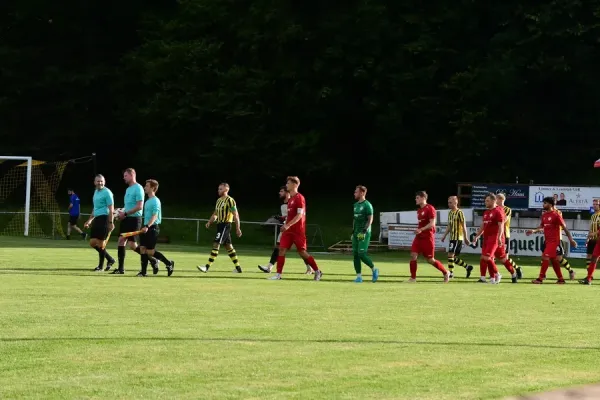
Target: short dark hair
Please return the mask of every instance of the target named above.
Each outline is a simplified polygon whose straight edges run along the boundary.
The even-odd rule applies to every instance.
[[[281,185],[280,190],[282,190],[286,192],[288,191],[286,186],[282,186]]]
[[[131,168],[126,168],[123,173],[129,173],[131,175],[136,175],[136,173],[135,169]]]
[[[288,176],[286,180],[286,182],[290,182],[294,183],[298,185],[300,184],[300,179],[296,176]]]
[[[363,185],[359,185],[355,187],[357,188],[355,189],[359,189],[359,191],[365,194],[367,193],[367,188]]]
[[[544,203],[547,203],[553,206],[555,206],[555,201],[553,197],[545,197],[543,200]]]
[[[153,179],[150,179],[146,180],[146,183],[149,184],[150,188],[156,193],[158,189],[159,185],[158,181]]]
[[[428,194],[424,191],[417,191],[415,195],[419,197],[422,197],[426,199],[427,201],[428,197]]]
[[[495,201],[496,199],[496,195],[493,193],[488,193],[486,196],[486,198],[490,198],[490,199]]]
[[[226,188],[226,189],[230,189],[230,185],[228,183],[224,182],[223,182],[218,185],[221,186],[222,186]]]
[[[67,191],[69,192],[73,192],[75,191],[71,188],[68,188]]]

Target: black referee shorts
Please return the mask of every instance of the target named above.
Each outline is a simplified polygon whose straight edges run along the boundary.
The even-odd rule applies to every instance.
[[[127,216],[120,222],[119,235],[126,233],[138,231],[141,229],[142,223],[142,217],[134,216]],[[132,236],[127,238],[126,237],[126,241],[136,241],[136,236]]]
[[[217,233],[215,237],[214,242],[227,245],[232,243],[231,232],[232,224],[230,223],[218,223],[217,226]]]
[[[140,246],[145,248],[149,250],[154,250],[156,247],[159,231],[158,225],[153,225],[149,227],[147,232],[140,234]]]
[[[108,236],[109,232],[108,227],[108,216],[103,215],[94,218],[92,222],[91,227],[90,238],[95,239],[101,240],[105,240]]]

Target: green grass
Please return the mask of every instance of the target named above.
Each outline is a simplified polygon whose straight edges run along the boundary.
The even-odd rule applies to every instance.
[[[135,278],[139,259],[129,251],[126,265],[129,274],[120,276],[89,272],[96,264],[98,255],[83,242],[0,238],[0,398],[67,398],[290,399],[489,399],[598,381],[600,374],[599,304],[597,286],[565,285],[530,285],[525,278],[521,284],[479,285],[459,277],[446,286],[433,267],[420,263],[419,284],[405,284],[408,270],[406,254],[377,254],[374,258],[382,273],[380,283],[352,284],[354,274],[349,256],[316,255],[325,274],[322,282],[315,282],[303,274],[304,267],[296,256],[289,257],[284,281],[267,281],[255,266],[267,260],[271,249],[238,248],[245,272],[241,275],[231,275],[232,266],[226,256],[220,256],[210,274],[200,274],[194,266],[207,258],[207,247],[163,246],[164,254],[177,260],[176,273],[168,279],[163,269],[158,276]],[[522,260],[528,280],[536,276],[538,259]]]

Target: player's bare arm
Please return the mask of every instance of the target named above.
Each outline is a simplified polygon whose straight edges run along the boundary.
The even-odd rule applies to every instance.
[[[541,223],[541,225],[534,229],[527,230],[526,233],[527,236],[543,231],[543,226]]]
[[[69,210],[71,210],[73,207],[73,205],[74,204],[70,203],[68,209]]]
[[[471,243],[468,237],[468,232],[466,224],[466,222],[463,217],[462,221],[463,237],[463,241],[466,245],[470,245]]]
[[[422,232],[427,230],[431,228],[435,228],[436,222],[436,218],[433,218],[429,220],[429,223],[422,228],[416,229],[415,233],[418,234],[422,233]]]
[[[113,232],[111,231],[114,230],[114,220],[113,222],[114,214],[114,205],[112,204],[108,206],[108,226],[109,232]]]
[[[93,209],[92,211],[89,218],[88,219],[84,224],[84,228],[88,229],[90,225],[94,219],[94,214]]]
[[[477,242],[477,241],[481,236],[483,232],[484,228],[484,227],[483,223],[479,228],[473,240],[473,242]]]
[[[141,230],[144,234],[145,233],[148,231],[148,227],[153,225],[156,221],[158,217],[158,215],[157,214],[153,214],[149,221],[147,225],[143,226]]]
[[[501,246],[504,244],[502,239],[504,226],[504,221],[502,221],[498,223],[498,236],[497,234],[498,245]]]
[[[292,226],[301,220],[304,214],[304,210],[299,208],[297,211],[297,215],[290,221],[287,223],[283,225],[282,230],[283,231],[287,230]]]
[[[571,233],[566,226],[566,225],[563,220],[561,223],[561,226],[567,236],[572,247],[576,248],[577,246],[577,244],[573,237]]]
[[[444,242],[446,238],[449,233],[450,228],[450,224],[447,224],[445,231],[441,239],[442,244]]]
[[[127,215],[130,215],[137,212],[142,210],[143,208],[143,201],[141,200],[136,202],[136,206],[129,210],[125,210],[124,212],[119,212],[119,220],[123,220]]]
[[[216,219],[216,214],[214,211],[206,224],[206,228],[209,228],[211,225]]]
[[[241,237],[242,235],[241,227],[241,223],[239,215],[239,213],[236,209],[233,213],[234,219],[234,221],[236,225],[236,233],[238,237]]]

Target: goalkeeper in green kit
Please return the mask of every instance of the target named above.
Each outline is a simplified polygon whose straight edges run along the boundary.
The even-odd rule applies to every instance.
[[[367,187],[358,185],[355,190],[354,196],[357,201],[354,205],[354,214],[352,240],[353,257],[354,266],[357,276],[354,282],[359,283],[363,282],[361,271],[362,267],[361,263],[364,263],[372,269],[372,282],[377,282],[379,275],[379,271],[374,265],[367,253],[370,242],[371,234],[371,227],[373,220],[373,208],[370,202],[366,200]]]

